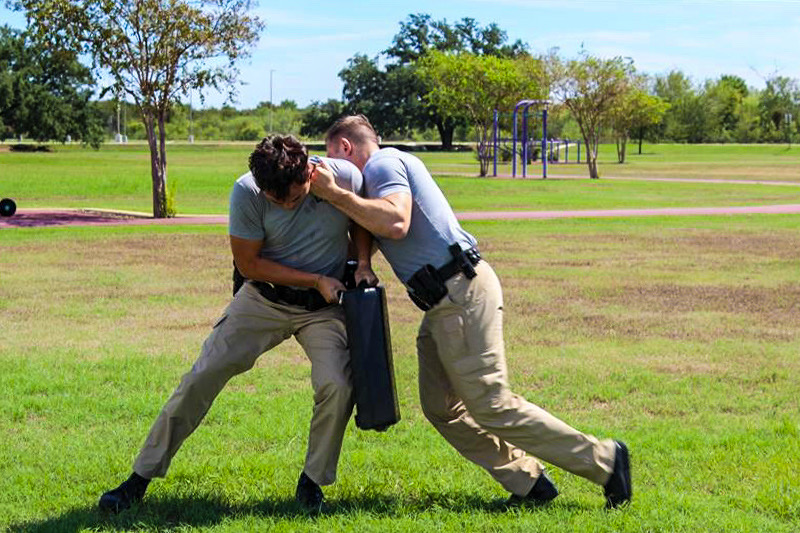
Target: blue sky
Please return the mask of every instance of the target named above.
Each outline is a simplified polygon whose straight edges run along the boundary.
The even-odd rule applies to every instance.
[[[510,41],[518,39],[528,43],[532,53],[541,53],[558,46],[563,57],[575,57],[582,44],[591,53],[602,57],[631,56],[638,71],[655,74],[680,68],[697,83],[724,74],[738,75],[754,87],[763,88],[765,78],[775,73],[800,79],[800,0],[777,0],[747,1],[725,0],[686,1],[678,0],[592,0],[482,0],[385,2],[350,0],[280,3],[261,0],[257,12],[268,25],[251,59],[242,66],[242,80],[247,84],[240,88],[236,107],[251,107],[270,99],[270,71],[273,71],[272,96],[274,103],[290,98],[303,107],[313,101],[341,97],[341,83],[337,74],[355,53],[375,56],[388,47],[402,20],[412,13],[426,13],[452,23],[464,17],[473,17],[481,26],[494,22],[507,32]],[[24,18],[0,6],[0,21],[19,28],[24,25]],[[210,93],[206,95],[206,105],[220,106],[224,99],[222,95]]]

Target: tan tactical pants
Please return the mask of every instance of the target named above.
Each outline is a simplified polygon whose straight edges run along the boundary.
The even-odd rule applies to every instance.
[[[447,282],[449,294],[435,307],[426,313],[419,330],[417,342],[419,365],[420,398],[424,414],[450,444],[465,457],[485,469],[509,492],[523,497],[529,492],[542,470],[540,459],[601,485],[606,483],[613,469],[615,446],[612,440],[599,441],[595,437],[581,433],[539,407],[512,393],[509,388],[504,350],[502,326],[503,301],[500,283],[491,267],[482,260],[476,267],[478,276],[470,280],[460,273]]]
[[[312,312],[296,307],[277,304],[267,300],[249,283],[245,282],[203,345],[200,356],[178,386],[155,422],[134,465],[134,471],[145,478],[164,477],[173,457],[183,442],[197,427],[226,383],[234,376],[250,369],[260,355],[294,335],[311,361],[311,379],[314,392],[314,404],[304,470],[312,480],[321,485],[332,484],[336,478],[336,469],[345,429],[353,408],[351,372],[343,312],[339,306],[333,306]]]

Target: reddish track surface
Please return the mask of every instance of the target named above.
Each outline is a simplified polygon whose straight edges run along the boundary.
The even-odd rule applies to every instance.
[[[783,205],[727,207],[634,209],[551,211],[498,211],[458,212],[457,217],[461,220],[494,220],[615,217],[712,215],[773,214],[800,214],[800,204]],[[0,218],[0,229],[28,227],[134,225],[186,225],[209,224],[227,224],[227,216],[185,216],[169,219],[156,219],[119,213],[83,210],[72,210],[18,209],[14,216]]]

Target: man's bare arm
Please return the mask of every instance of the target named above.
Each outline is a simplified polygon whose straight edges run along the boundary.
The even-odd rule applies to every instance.
[[[230,235],[231,248],[236,266],[244,277],[252,280],[265,281],[273,284],[314,288],[318,290],[329,303],[337,300],[336,292],[344,289],[342,283],[334,278],[295,269],[259,256],[263,242],[259,240],[252,240],[244,239]]]
[[[324,164],[316,167],[312,176],[311,191],[316,195],[326,200],[372,234],[392,239],[401,239],[405,237],[408,231],[411,219],[412,201],[410,193],[403,192],[391,194],[383,198],[369,199],[362,198],[354,193],[340,187],[336,184],[331,171]]]
[[[363,280],[370,286],[374,286],[378,284],[379,280],[373,271],[371,265],[371,258],[375,249],[373,245],[373,237],[371,233],[364,228],[352,221],[351,226],[351,235],[357,254],[357,268],[355,272],[355,281],[358,286]]]

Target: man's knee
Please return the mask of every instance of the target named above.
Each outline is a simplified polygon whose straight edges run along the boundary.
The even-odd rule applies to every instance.
[[[458,416],[452,405],[448,402],[446,397],[438,395],[434,396],[420,393],[420,402],[423,413],[427,420],[434,425],[446,423],[452,420]]]
[[[487,386],[477,391],[475,391],[464,400],[466,407],[472,417],[478,424],[486,429],[491,429],[498,424],[502,425],[501,419],[504,412],[515,409],[514,395],[505,387],[497,386]]]
[[[351,381],[346,376],[329,376],[317,386],[315,393],[315,403],[320,404],[333,404],[344,407],[348,405],[352,400],[353,389]]]

